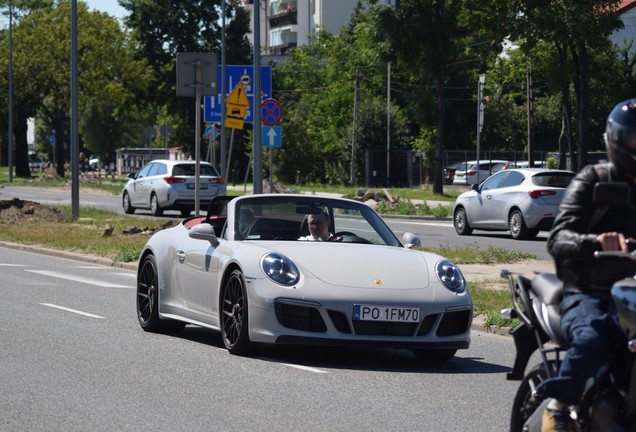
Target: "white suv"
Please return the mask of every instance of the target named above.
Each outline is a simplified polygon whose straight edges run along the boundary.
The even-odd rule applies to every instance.
[[[476,183],[480,183],[491,175],[500,170],[507,168],[508,161],[502,160],[479,160],[479,169],[477,169],[477,161],[473,160],[474,161],[468,161],[455,171],[453,183],[455,185],[472,185]]]
[[[164,210],[179,210],[182,216],[187,217],[195,208],[195,161],[154,160],[137,172],[129,175],[129,179],[122,192],[122,203],[124,211],[129,214],[134,213],[135,209],[149,209],[153,215],[158,216],[162,215]],[[226,187],[223,179],[212,164],[205,162],[200,162],[200,208],[205,210],[213,198],[220,195],[225,195]]]

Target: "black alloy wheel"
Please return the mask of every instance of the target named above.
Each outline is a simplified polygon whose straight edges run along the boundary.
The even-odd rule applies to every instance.
[[[224,284],[221,296],[221,328],[223,343],[226,348],[231,354],[242,355],[248,354],[253,348],[248,336],[248,310],[247,306],[248,302],[244,279],[240,270],[234,269]]]
[[[158,313],[159,295],[158,276],[156,262],[153,255],[149,254],[144,259],[138,272],[137,283],[137,293],[136,300],[138,321],[143,330],[150,332],[176,332],[181,330],[185,327],[185,323],[175,321],[161,320]]]

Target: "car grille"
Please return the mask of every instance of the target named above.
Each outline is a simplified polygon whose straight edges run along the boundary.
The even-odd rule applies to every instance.
[[[312,332],[326,332],[327,328],[325,323],[317,309],[310,307],[286,304],[278,302],[275,306],[276,316],[280,324],[285,327],[298,330]]]
[[[441,321],[436,333],[437,336],[451,336],[461,334],[465,332],[470,324],[470,309],[461,311],[445,313]]]
[[[425,316],[421,323],[404,323],[377,321],[350,321],[345,313],[333,310],[327,310],[328,315],[335,328],[341,333],[350,334],[388,336],[423,336],[430,333],[439,317],[439,314],[432,314]],[[309,332],[323,333],[327,331],[327,326],[318,309],[314,307],[280,302],[275,302],[275,308],[276,316],[279,324],[287,328]],[[458,335],[465,332],[470,324],[470,310],[448,312],[443,315],[435,334],[440,337]]]

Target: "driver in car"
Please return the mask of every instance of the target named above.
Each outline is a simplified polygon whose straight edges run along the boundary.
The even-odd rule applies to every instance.
[[[316,214],[309,214],[307,217],[307,222],[310,235],[300,237],[298,240],[315,241],[326,241],[333,235],[329,232],[330,224],[330,219],[326,209],[321,212]]]

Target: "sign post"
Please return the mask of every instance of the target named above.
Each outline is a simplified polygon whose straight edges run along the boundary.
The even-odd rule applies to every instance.
[[[177,96],[194,96],[196,100],[195,105],[195,215],[198,216],[200,209],[200,145],[201,113],[201,95],[217,95],[218,67],[218,58],[216,54],[210,53],[177,53]]]
[[[261,104],[262,138],[262,147],[269,147],[269,175],[270,191],[272,190],[273,152],[273,148],[276,147],[280,148],[282,145],[282,134],[281,127],[278,125],[282,119],[282,106],[278,101],[272,98],[269,98],[264,100]]]

